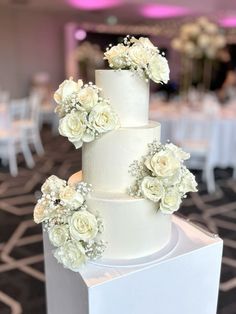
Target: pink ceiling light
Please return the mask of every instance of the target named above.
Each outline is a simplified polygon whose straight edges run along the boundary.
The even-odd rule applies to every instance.
[[[95,10],[104,9],[115,6],[119,4],[120,4],[120,0],[68,0],[71,5],[76,8],[84,10]]]
[[[87,36],[87,32],[86,31],[82,29],[78,29],[78,31],[77,29],[74,35],[76,39],[80,41],[84,40]]]
[[[180,16],[185,15],[189,13],[189,9],[185,7],[174,6],[168,5],[146,5],[148,6],[143,6],[140,11],[143,16],[150,18],[168,18]]]
[[[229,28],[236,28],[236,16],[230,16],[228,17],[222,18],[219,22],[222,27]]]

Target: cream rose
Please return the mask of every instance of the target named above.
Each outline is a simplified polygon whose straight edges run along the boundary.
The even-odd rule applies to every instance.
[[[135,66],[137,66],[145,68],[147,65],[152,55],[151,51],[142,45],[138,44],[135,44],[128,49],[128,54],[130,62]]]
[[[120,68],[124,68],[127,66],[126,55],[128,47],[127,47],[122,44],[118,44],[118,45],[112,47],[107,51],[104,54],[106,61],[107,59],[109,64],[112,68],[116,68],[116,69]]]
[[[150,77],[154,82],[158,83],[163,82],[163,83],[167,83],[169,79],[169,72],[170,72],[168,64],[167,59],[159,54],[155,54],[149,61],[149,65]]]
[[[144,197],[154,202],[159,202],[162,197],[163,197],[164,193],[164,189],[162,184],[158,178],[147,176],[142,181],[141,186],[141,190],[143,194]]]
[[[67,97],[74,93],[78,93],[81,88],[83,84],[82,80],[78,80],[78,82],[73,81],[73,78],[68,79],[70,80],[66,80],[60,84],[58,89],[54,94],[54,100],[59,104],[63,103]]]
[[[63,136],[68,137],[69,141],[70,141],[74,144],[76,148],[78,148],[82,146],[82,138],[85,132],[87,124],[86,116],[87,114],[83,112],[83,113],[76,112],[72,112],[68,114],[63,118],[59,120],[59,133]]]
[[[199,46],[200,47],[204,49],[207,48],[208,44],[209,46],[210,40],[211,39],[209,35],[203,34],[202,34],[198,37],[198,41],[197,42]]]
[[[183,44],[183,50],[185,54],[191,57],[193,57],[195,54],[195,49],[196,47],[194,43],[190,41],[189,41]]]
[[[58,262],[63,264],[65,268],[66,268],[70,269],[74,271],[79,269],[86,261],[86,258],[85,251],[81,243],[74,241],[68,241],[62,246],[57,249],[54,253],[55,258],[59,261]]]
[[[42,186],[41,189],[42,193],[45,194],[50,194],[56,198],[58,198],[60,192],[66,185],[66,181],[61,179],[54,175],[51,175],[45,182]]]
[[[88,118],[90,127],[99,133],[104,133],[112,130],[115,129],[118,124],[118,120],[116,115],[112,110],[110,106],[105,104],[99,104],[94,107],[90,113]]]
[[[74,213],[69,222],[70,232],[71,235],[73,239],[77,240],[81,240],[88,241],[93,239],[97,234],[98,230],[98,226],[97,221],[95,216],[87,211],[78,211]]]
[[[181,196],[178,190],[173,188],[171,188],[165,192],[164,196],[161,201],[160,205],[160,209],[162,213],[168,214],[172,214],[173,212],[178,210],[180,206],[181,202]]]
[[[178,51],[181,51],[183,47],[183,43],[181,39],[177,38],[176,38],[172,40],[171,44],[172,48]]]
[[[33,215],[34,221],[37,224],[41,223],[45,220],[47,219],[47,212],[46,203],[41,200],[39,200],[34,209]]]
[[[50,229],[49,232],[49,238],[51,242],[54,246],[59,247],[65,244],[69,237],[69,233],[68,226],[64,225],[56,225]]]
[[[184,194],[185,194],[189,192],[197,192],[197,183],[195,179],[195,176],[187,169],[185,169],[184,174],[181,181],[179,188],[180,192]]]
[[[213,42],[213,44],[217,49],[222,48],[226,45],[226,40],[224,36],[220,34],[216,36],[215,35]]]
[[[180,166],[180,161],[176,158],[173,152],[169,150],[162,150],[159,152],[155,153],[152,157],[148,157],[145,161],[145,166],[150,170],[151,170],[154,175],[158,177],[169,177],[174,176],[179,169],[181,165]]]
[[[182,149],[175,145],[171,143],[169,143],[165,145],[167,149],[171,150],[177,158],[181,161],[186,160],[190,158],[190,154],[183,151]]]
[[[80,103],[85,110],[89,111],[97,104],[98,100],[98,90],[90,86],[89,86],[81,89],[78,94],[78,99]]]
[[[72,209],[78,209],[83,204],[84,200],[83,196],[77,191],[75,189],[73,186],[67,186],[63,189],[62,189],[59,195],[60,200],[61,200],[63,205]]]
[[[157,49],[152,43],[149,39],[149,38],[144,37],[140,37],[136,42],[139,44],[140,44],[146,48],[153,49],[153,50],[157,50]]]

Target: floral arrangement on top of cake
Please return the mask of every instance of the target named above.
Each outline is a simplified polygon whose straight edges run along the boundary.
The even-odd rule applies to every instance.
[[[99,88],[91,83],[84,85],[82,80],[75,81],[71,78],[62,82],[54,95],[54,99],[58,105],[56,108],[56,113],[60,116],[59,127],[59,133],[63,136],[68,137],[69,141],[73,143],[76,148],[80,148],[83,144],[83,142],[90,142],[97,138],[103,134],[112,130],[119,126],[119,121],[118,117],[112,108],[108,100],[101,97]]]
[[[182,199],[186,197],[186,193],[191,192],[197,192],[197,184],[194,176],[186,167],[183,162],[191,157],[189,154],[185,152],[180,148],[171,143],[163,145],[155,141],[149,145],[149,151],[147,155],[143,156],[141,160],[132,162],[129,173],[136,178],[134,184],[130,187],[129,192],[130,196],[143,197],[156,203],[156,208],[165,214],[171,214],[179,209]]]
[[[142,37],[138,39],[132,36],[127,35],[124,39],[122,44],[121,42],[115,46],[109,45],[104,54],[104,59],[108,61],[110,67],[114,69],[126,69],[137,72],[139,75],[147,80],[150,79],[157,83],[167,83],[169,79],[169,72],[170,72],[167,60],[164,56],[164,54],[161,54],[158,48],[154,46],[148,38]]]
[[[90,212],[86,204],[86,196],[91,190],[91,185],[81,182],[75,185],[69,184],[64,180],[52,175],[46,181],[42,186],[41,190],[43,194],[36,204],[34,211],[34,220],[36,224],[43,223],[44,228],[48,233],[51,244],[55,247],[54,256],[64,267],[75,271],[88,260],[98,259],[104,251],[106,246],[104,242],[98,239],[98,234],[103,232],[103,222],[96,212],[96,214]]]

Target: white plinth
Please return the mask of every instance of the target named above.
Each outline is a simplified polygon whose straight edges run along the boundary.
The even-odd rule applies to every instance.
[[[220,238],[212,236],[184,220],[174,216],[173,221],[177,234],[178,240],[172,238],[172,242],[169,246],[169,250],[163,251],[163,256],[157,255],[149,258],[136,261],[136,266],[132,266],[125,262],[112,262],[117,265],[110,267],[98,264],[89,264],[78,273],[67,270],[57,263],[51,252],[52,248],[45,233],[44,236],[44,243],[46,278],[47,300],[48,314],[216,314],[223,242]]]

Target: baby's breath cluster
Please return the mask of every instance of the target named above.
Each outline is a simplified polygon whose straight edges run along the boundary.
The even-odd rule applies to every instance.
[[[88,260],[100,257],[105,249],[105,243],[98,239],[99,234],[103,233],[103,222],[98,213],[91,212],[86,203],[86,197],[91,191],[91,185],[84,182],[73,184],[69,184],[65,181],[53,175],[46,180],[41,189],[42,195],[35,206],[34,213],[34,221],[38,224],[43,222],[44,230],[48,232],[50,242],[57,249],[53,252],[55,257],[64,267],[75,271]]]
[[[158,48],[154,46],[148,38],[142,37],[138,39],[132,36],[127,35],[123,40],[123,42],[115,46],[109,45],[104,54],[104,59],[108,61],[110,67],[114,69],[127,69],[135,72],[141,77],[148,81],[150,79],[157,83],[167,83],[169,79],[169,68],[167,60],[164,56],[164,54],[161,54]]]
[[[76,148],[80,148],[84,142],[90,142],[96,139],[103,134],[116,128],[119,124],[118,117],[112,109],[108,100],[102,97],[100,88],[99,88],[91,82],[84,84],[82,80],[75,81],[71,78],[61,83],[58,89],[54,94],[54,98],[57,103],[56,112],[60,116],[59,127],[59,131],[61,135],[67,137],[69,141],[73,143]]]
[[[193,175],[184,165],[184,161],[188,159],[191,156],[180,148],[171,143],[163,145],[156,141],[148,145],[148,152],[145,156],[141,157],[140,161],[134,161],[131,165],[129,171],[132,176],[134,176],[135,180],[132,186],[128,188],[128,193],[133,197],[143,197],[155,203],[156,205],[156,209],[166,214],[171,214],[179,209],[182,199],[185,198],[188,192],[196,192],[197,184]]]

